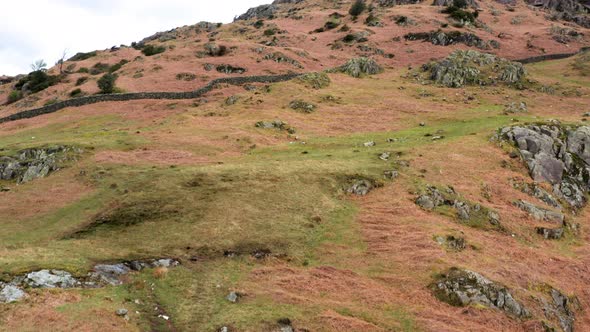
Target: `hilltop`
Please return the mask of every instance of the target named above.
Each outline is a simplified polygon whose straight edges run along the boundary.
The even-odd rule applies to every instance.
[[[0,77],[0,292],[0,330],[229,331],[585,331],[590,325],[590,249],[588,200],[590,189],[590,35],[589,4],[585,1],[487,0],[453,1],[369,1],[357,17],[349,12],[354,1],[279,0],[238,15],[232,24],[202,22],[161,32],[126,46],[75,55],[60,65],[14,78]]]

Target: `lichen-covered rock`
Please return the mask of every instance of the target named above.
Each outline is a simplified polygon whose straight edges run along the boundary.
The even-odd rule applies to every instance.
[[[453,188],[449,187],[445,189],[440,189],[433,186],[427,186],[420,195],[416,198],[415,203],[422,208],[430,211],[435,210],[440,207],[450,207],[454,213],[455,217],[463,224],[473,227],[488,229],[505,230],[500,222],[500,217],[498,213],[494,211],[477,204],[472,203],[466,200],[456,193]],[[445,209],[441,209],[440,212],[444,214]]]
[[[580,303],[576,296],[566,296],[560,291],[548,285],[543,285],[544,293],[540,300],[545,317],[550,320],[557,322],[564,332],[574,332],[575,316],[575,311],[580,310]],[[548,325],[548,330],[552,329],[556,330]]]
[[[294,100],[289,103],[289,107],[294,110],[305,113],[312,113],[316,110],[317,106],[314,104],[307,102],[303,100],[297,99],[298,100]]]
[[[39,271],[31,272],[26,275],[23,282],[28,286],[34,288],[72,288],[80,285],[80,282],[74,278],[71,274],[65,271],[57,270],[41,270]]]
[[[358,78],[367,75],[374,75],[382,72],[383,68],[373,59],[364,57],[359,58],[355,58],[350,60],[345,64],[337,68],[337,72],[338,71],[345,73],[353,77]]]
[[[526,201],[521,200],[517,200],[513,204],[530,215],[535,219],[540,221],[555,222],[553,223],[563,224],[565,220],[565,215],[562,213],[554,211],[539,207],[533,204]]]
[[[348,188],[346,189],[347,193],[356,195],[360,196],[364,196],[366,195],[375,188],[378,186],[372,181],[368,179],[356,179],[351,181],[352,182]]]
[[[587,202],[586,194],[590,191],[590,126],[573,127],[556,124],[547,124],[545,125],[534,125],[507,127],[500,130],[500,138],[506,140],[515,146],[528,167],[531,177],[538,182],[549,182],[553,187],[553,193],[566,201],[574,208],[582,208]]]
[[[590,10],[590,4],[585,0],[526,0],[527,3],[544,9],[549,10],[553,13],[551,17],[553,19],[560,19],[573,22],[583,27],[590,28],[590,18],[588,14]]]
[[[272,121],[260,121],[255,124],[255,127],[265,129],[275,129],[287,131],[288,133],[293,134],[295,133],[295,129],[289,126],[287,123],[280,120],[276,120]]]
[[[302,2],[304,0],[276,0],[271,4],[263,5],[248,9],[247,12],[237,17],[235,20],[266,19],[272,19],[283,4],[297,4]]]
[[[26,295],[24,291],[18,287],[14,285],[6,284],[0,282],[0,303],[11,303],[16,302],[23,298]]]
[[[560,227],[561,228],[554,228],[556,229],[541,227],[536,227],[535,229],[537,233],[537,234],[542,235],[544,239],[551,240],[557,240],[562,238],[564,234],[564,229]]]
[[[377,0],[377,4],[382,7],[392,7],[398,5],[416,4],[421,2],[423,0]]]
[[[435,31],[427,32],[409,33],[403,36],[405,39],[411,41],[420,40],[427,41],[433,44],[433,45],[446,46],[452,45],[460,43],[470,46],[477,47],[481,49],[489,49],[492,47],[497,46],[497,44],[491,44],[483,40],[475,34],[471,33],[456,31],[448,31],[439,30]]]
[[[38,178],[44,177],[53,172],[59,169],[61,165],[67,161],[75,158],[81,151],[80,149],[63,146],[56,146],[44,148],[32,148],[19,151],[14,155],[4,156],[0,156],[0,180],[16,180],[17,183],[26,183]]]
[[[467,243],[465,239],[462,237],[457,237],[453,235],[448,235],[445,237],[441,236],[437,236],[435,239],[438,244],[445,247],[449,250],[454,251],[462,251],[467,247]]]
[[[428,78],[434,82],[449,87],[457,88],[467,85],[490,85],[502,83],[510,85],[516,85],[523,84],[526,74],[526,70],[522,64],[504,59],[491,54],[482,53],[472,50],[457,50],[446,58],[440,61],[427,64],[422,67],[423,71],[429,73]]]
[[[448,272],[440,275],[429,287],[433,292],[436,298],[451,305],[456,306],[481,305],[501,310],[512,316],[519,318],[525,318],[530,316],[529,311],[520,303],[515,299],[506,287],[498,283],[491,281],[480,274],[472,271],[455,268],[451,268]]]
[[[433,5],[438,6],[451,6],[454,4],[454,0],[434,0]],[[479,6],[476,0],[466,0],[467,5],[475,8],[479,8]]]
[[[524,113],[528,112],[528,108],[526,103],[521,101],[522,102],[512,102],[505,105],[505,107],[504,111],[506,114],[523,113]]]

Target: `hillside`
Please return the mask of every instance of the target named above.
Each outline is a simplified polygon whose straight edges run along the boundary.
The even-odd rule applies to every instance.
[[[200,23],[156,34],[132,45],[76,55],[59,66],[14,78],[0,77],[0,317],[0,331],[561,331],[590,330],[590,211],[587,205],[590,191],[590,67],[590,22],[587,1],[470,0],[467,8],[449,8],[447,2],[373,0],[356,19],[348,13],[353,1],[280,0],[245,12],[230,24]],[[108,94],[100,94],[98,82],[111,75],[114,82]]]

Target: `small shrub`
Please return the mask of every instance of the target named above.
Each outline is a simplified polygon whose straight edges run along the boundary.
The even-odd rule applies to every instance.
[[[83,91],[79,88],[76,89],[71,91],[69,95],[71,96],[69,97],[76,97],[81,96],[83,92],[81,92]]]
[[[52,98],[54,99],[51,99],[44,103],[44,106],[47,106],[55,104],[59,102],[60,101],[56,98]]]
[[[151,56],[165,52],[166,48],[163,46],[146,45],[142,50],[142,53],[146,56]]]
[[[100,63],[96,63],[89,71],[91,75],[97,75],[103,73],[108,72],[110,68],[110,66],[109,64],[98,62]]]
[[[257,29],[259,29],[263,27],[264,26],[264,22],[263,20],[259,20],[257,21],[252,25]]]
[[[90,70],[89,69],[85,67],[82,67],[76,72],[81,73],[90,73]]]
[[[264,36],[272,36],[276,34],[277,30],[273,28],[271,29],[267,29],[263,32]]]
[[[78,78],[75,85],[78,86],[82,85],[88,81],[88,77],[81,77],[79,78]]]
[[[196,75],[191,73],[180,73],[176,75],[176,79],[179,80],[188,81],[192,81],[196,79]]]
[[[8,97],[7,104],[11,104],[23,98],[23,96],[21,92],[19,91],[13,90],[15,91],[11,91]]]
[[[365,11],[366,7],[364,0],[356,0],[351,7],[349,11],[349,14],[354,17],[356,17],[360,15]]]
[[[122,68],[122,66],[128,63],[129,63],[129,61],[124,59],[118,63],[110,67],[108,71],[111,73],[113,73],[117,71]]]
[[[95,51],[91,52],[84,53],[82,52],[77,53],[69,59],[67,60],[70,61],[82,61],[88,59],[97,55],[97,52]]]
[[[106,94],[113,93],[115,89],[115,83],[119,75],[111,73],[108,73],[104,75],[97,81],[97,84],[101,92],[101,93]]]

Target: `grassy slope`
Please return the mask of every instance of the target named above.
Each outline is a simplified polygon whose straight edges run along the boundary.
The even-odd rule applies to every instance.
[[[404,292],[405,285],[388,281],[405,273],[410,288],[428,283],[430,273],[450,264],[460,264],[452,253],[438,253],[436,259],[417,264],[415,268],[377,250],[363,220],[367,214],[389,207],[387,199],[366,211],[367,200],[347,197],[342,190],[348,176],[359,175],[381,179],[383,171],[398,167],[394,158],[386,163],[376,158],[380,152],[401,152],[401,159],[411,161],[411,168],[401,168],[402,177],[377,192],[394,190],[403,198],[417,183],[455,181],[455,177],[441,175],[449,166],[423,162],[423,156],[438,152],[449,156],[462,151],[469,155],[490,148],[489,136],[498,128],[519,119],[523,121],[562,116],[579,119],[576,107],[588,97],[561,97],[499,89],[482,90],[475,87],[457,91],[428,86],[434,97],[416,97],[422,86],[399,78],[401,72],[389,71],[380,76],[356,81],[353,89],[348,78],[335,74],[330,88],[302,94],[314,100],[324,93],[343,97],[342,104],[320,103],[320,111],[308,116],[275,107],[299,96],[294,82],[275,85],[258,108],[242,102],[229,109],[220,106],[220,98],[198,110],[185,103],[172,114],[154,121],[125,115],[105,113],[65,122],[57,115],[51,115],[46,126],[28,129],[31,123],[0,137],[1,147],[11,150],[50,143],[73,144],[88,148],[83,160],[52,176],[56,179],[72,179],[91,188],[90,192],[45,212],[21,219],[15,214],[0,217],[0,269],[5,273],[17,273],[42,268],[61,268],[82,275],[96,262],[155,257],[179,257],[185,264],[157,280],[149,271],[132,276],[128,285],[114,288],[64,292],[74,295],[55,307],[35,300],[37,295],[23,303],[1,307],[6,328],[37,329],[40,325],[25,325],[26,315],[18,314],[24,310],[46,310],[61,315],[53,329],[66,331],[76,325],[91,330],[110,320],[117,328],[166,329],[170,327],[149,311],[157,303],[172,317],[172,324],[179,330],[212,331],[226,323],[244,332],[270,329],[283,316],[310,330],[400,330],[433,329],[426,317],[430,303],[421,305],[393,295]],[[155,146],[213,154],[220,163],[190,164],[160,163],[95,163],[94,155],[101,152],[134,151]],[[508,217],[507,225],[523,239],[513,246],[536,246],[556,257],[576,257],[580,253],[570,245],[547,244],[530,233],[530,226]],[[214,140],[178,146],[179,138],[233,135],[238,131],[240,137],[259,146],[252,149],[239,145],[239,153],[224,156]],[[419,216],[392,213],[380,220],[384,226],[392,219],[420,225],[417,234],[427,233],[429,244],[434,234],[456,229],[475,235],[448,220],[440,226],[421,222]],[[269,118],[288,118],[306,144],[295,143],[283,133],[254,129],[253,122]],[[505,116],[501,114],[505,96],[525,99],[535,105],[530,114]],[[559,79],[543,70],[550,65],[554,72],[570,63],[570,59],[531,66],[531,72],[540,79]],[[34,181],[1,195],[9,202],[16,195],[44,195]],[[130,326],[116,319],[112,311],[122,306],[142,312],[139,316],[132,311]],[[465,260],[465,264],[486,263],[489,270],[500,263],[486,250],[482,256]],[[459,189],[470,198],[479,201],[480,178]],[[248,255],[256,249],[268,249],[278,257],[259,262]],[[99,212],[112,214],[113,224],[93,227],[91,222]],[[223,299],[231,289],[246,293],[241,303],[232,304]],[[545,110],[536,98],[550,98],[551,102],[562,102],[559,110]],[[572,76],[561,83],[588,86],[588,77]],[[364,118],[370,109],[377,131],[356,120]],[[437,143],[425,135],[441,131],[446,139]],[[480,241],[505,241],[504,235],[485,235]],[[213,110],[227,115],[206,120],[202,115]],[[223,250],[233,250],[243,254],[235,258],[223,258]],[[421,110],[407,110],[404,105],[411,99]],[[331,117],[337,115],[342,108],[342,128]],[[379,145],[367,149],[361,144],[372,139]],[[139,218],[122,213],[120,207],[133,210]],[[401,142],[388,144],[386,138],[401,138]],[[493,165],[480,164],[481,170],[494,170]],[[468,95],[478,95],[474,103],[463,98]],[[375,294],[382,294],[387,303],[380,302]],[[321,283],[318,276],[325,276],[330,283]],[[426,127],[416,126],[419,121],[428,122]],[[298,277],[310,284],[298,285]],[[386,240],[394,244],[404,238]],[[498,206],[510,205],[500,200]],[[447,103],[440,101],[447,94]]]

